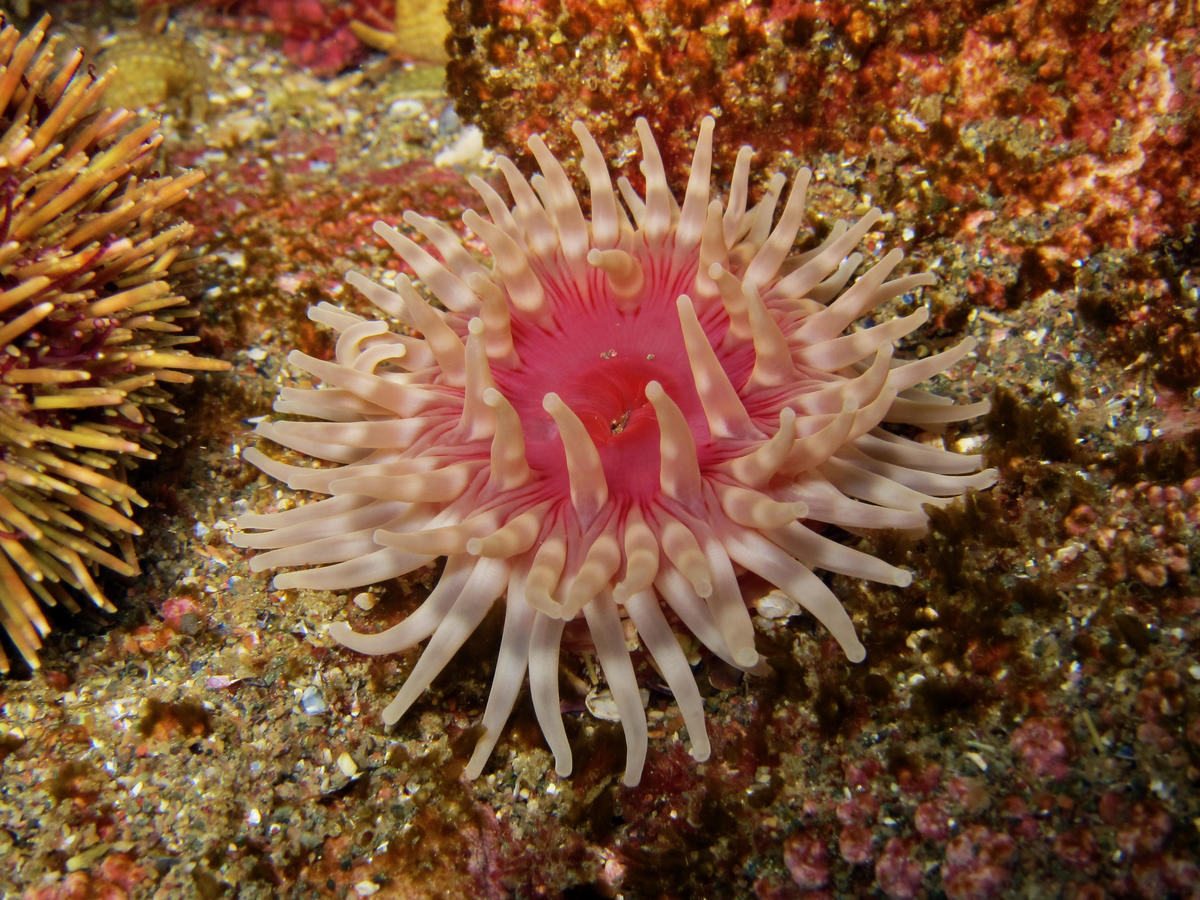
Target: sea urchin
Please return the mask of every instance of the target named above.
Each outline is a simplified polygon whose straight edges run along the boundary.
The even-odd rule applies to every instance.
[[[240,545],[261,549],[251,568],[308,567],[274,577],[278,588],[342,589],[396,577],[446,556],[442,579],[417,611],[381,634],[363,635],[337,623],[329,631],[342,644],[367,654],[395,653],[430,640],[384,717],[389,725],[402,716],[501,597],[506,615],[495,674],[468,776],[481,773],[528,672],[533,705],[561,776],[573,766],[559,705],[558,654],[564,626],[582,614],[620,716],[627,743],[625,784],[638,783],[647,750],[647,727],[624,624],[630,623],[675,696],[699,761],[709,754],[702,700],[674,631],[686,628],[718,657],[744,671],[758,666],[752,621],[738,584],[739,566],[775,585],[819,619],[854,662],[866,655],[849,617],[815,568],[905,587],[909,573],[821,535],[821,527],[921,529],[927,520],[922,507],[993,482],[978,457],[949,453],[883,429],[883,422],[932,427],[978,415],[987,403],[957,404],[914,387],[967,355],[972,340],[918,361],[894,361],[893,344],[927,320],[925,309],[857,331],[849,326],[883,302],[933,280],[923,273],[885,280],[902,258],[895,249],[846,287],[862,258],[851,250],[882,216],[875,208],[853,224],[840,223],[813,250],[790,255],[802,226],[810,170],[801,168],[777,217],[785,178],[775,175],[761,200],[748,208],[750,148],[739,151],[727,203],[710,197],[713,118],[703,119],[682,204],[675,200],[647,122],[638,121],[645,197],[622,178],[616,193],[601,151],[583,124],[575,123],[591,200],[590,220],[560,164],[539,137],[528,144],[543,173],[527,182],[509,159],[498,160],[514,205],[480,179],[473,179],[491,218],[468,210],[462,221],[492,252],[490,269],[476,260],[445,225],[409,211],[404,220],[435,247],[441,261],[389,225],[375,227],[446,308],[435,308],[400,274],[392,291],[356,273],[347,279],[385,314],[418,333],[419,338],[322,302],[309,316],[339,333],[333,361],[292,352],[290,362],[324,384],[312,389],[284,388],[274,409],[309,419],[262,422],[259,435],[328,464],[314,467],[287,465],[249,448],[244,457],[291,487],[329,497],[285,511],[240,518]]]
[[[195,312],[175,287],[199,259],[187,246],[193,229],[169,214],[204,175],[158,176],[152,173],[162,140],[153,122],[137,124],[133,112],[104,108],[101,101],[108,79],[89,74],[82,51],[59,53],[60,38],[46,38],[49,19],[44,16],[25,37],[0,14],[0,349],[0,628],[32,669],[39,665],[38,651],[50,625],[41,607],[60,605],[77,610],[77,595],[108,611],[114,608],[92,576],[99,566],[129,576],[139,571],[131,536],[141,533],[132,509],[146,504],[126,478],[133,461],[152,458],[163,439],[155,427],[155,412],[175,413],[167,386],[191,381],[190,371],[223,371],[227,364],[189,354],[179,321]],[[0,647],[0,672],[9,671],[8,657]]]

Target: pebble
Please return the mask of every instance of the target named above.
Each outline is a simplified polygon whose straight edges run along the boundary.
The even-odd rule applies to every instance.
[[[414,118],[422,114],[425,108],[423,104],[415,100],[405,98],[401,98],[392,102],[386,111],[389,118],[402,119],[407,119]]]
[[[300,702],[301,707],[304,712],[309,715],[319,715],[328,711],[328,706],[319,690],[314,686],[309,686],[304,691],[301,697]]]
[[[454,142],[438,153],[434,160],[435,165],[439,167],[446,167],[478,162],[484,151],[484,142],[482,133],[478,128],[471,127],[464,130]]]

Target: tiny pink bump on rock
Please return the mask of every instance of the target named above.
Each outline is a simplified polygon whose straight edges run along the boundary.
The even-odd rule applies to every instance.
[[[876,882],[885,895],[893,900],[912,900],[920,895],[924,878],[924,869],[915,856],[915,845],[913,841],[901,838],[893,837],[887,841],[875,865]]]
[[[1012,734],[1011,745],[1014,753],[1036,777],[1058,779],[1066,776],[1070,770],[1069,765],[1073,743],[1066,725],[1060,719],[1035,717],[1023,722]]]
[[[802,888],[813,889],[822,887],[827,884],[830,875],[829,854],[823,841],[818,837],[801,833],[791,836],[784,843],[783,852],[784,864],[796,885]]]

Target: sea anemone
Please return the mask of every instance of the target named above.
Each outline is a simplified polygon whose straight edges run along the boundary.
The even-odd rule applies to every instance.
[[[850,326],[882,303],[933,281],[923,273],[886,280],[902,259],[894,249],[847,287],[862,258],[851,250],[882,217],[874,208],[853,224],[839,223],[815,247],[793,256],[812,173],[800,168],[779,213],[785,177],[775,174],[760,201],[748,206],[751,150],[739,151],[726,203],[711,197],[712,117],[701,124],[682,204],[673,196],[650,127],[639,120],[644,197],[622,178],[617,193],[599,147],[582,123],[574,124],[590,194],[590,220],[562,167],[539,137],[528,142],[542,174],[527,182],[509,159],[498,159],[514,203],[478,178],[471,180],[490,216],[467,211],[463,223],[490,249],[491,267],[479,262],[444,224],[410,211],[403,219],[435,248],[440,260],[394,228],[379,222],[374,230],[407,262],[445,309],[432,305],[399,273],[392,290],[353,272],[347,279],[383,313],[371,320],[323,302],[308,315],[339,333],[332,361],[292,351],[288,360],[321,384],[283,390],[274,409],[308,419],[263,421],[256,433],[326,464],[296,467],[249,448],[243,457],[292,488],[329,496],[282,512],[241,516],[239,544],[260,550],[251,568],[305,567],[274,576],[277,588],[344,589],[394,578],[446,556],[439,583],[415,612],[381,634],[360,634],[337,622],[329,633],[345,646],[367,654],[395,653],[430,639],[383,719],[394,724],[430,684],[498,600],[506,608],[498,659],[468,777],[480,775],[528,673],[533,706],[561,776],[571,772],[572,758],[560,711],[557,659],[565,626],[584,621],[621,720],[627,747],[625,784],[638,783],[647,751],[647,726],[629,646],[634,633],[675,695],[697,761],[710,754],[701,697],[676,634],[685,629],[725,662],[748,672],[760,666],[752,620],[738,583],[739,571],[755,572],[817,617],[853,662],[866,655],[849,616],[816,569],[906,587],[909,573],[827,537],[821,529],[924,528],[924,507],[994,482],[978,456],[959,455],[886,429],[884,423],[932,430],[985,411],[986,401],[960,405],[914,387],[967,356],[972,340],[916,361],[893,360],[893,345],[927,320],[925,309],[855,331]]]
[[[49,625],[41,607],[60,605],[77,610],[77,593],[105,610],[114,609],[92,577],[97,566],[130,576],[138,570],[130,536],[140,533],[131,509],[145,504],[125,476],[134,460],[152,458],[161,439],[154,426],[155,411],[175,413],[163,384],[191,381],[185,370],[226,368],[225,363],[195,357],[180,348],[189,341],[174,320],[191,312],[172,284],[196,262],[186,245],[192,227],[163,215],[202,177],[198,172],[173,178],[148,176],[161,140],[152,122],[135,127],[133,113],[101,107],[105,81],[83,71],[80,51],[56,63],[56,39],[45,40],[48,19],[44,18],[24,37],[12,26],[0,28],[0,347],[0,628],[32,668]],[[0,648],[0,672],[9,670],[9,660]]]

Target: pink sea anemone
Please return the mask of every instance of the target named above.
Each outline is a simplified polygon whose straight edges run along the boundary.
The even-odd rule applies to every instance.
[[[339,333],[331,362],[293,351],[288,360],[322,384],[282,390],[274,409],[305,419],[262,422],[257,434],[325,464],[290,466],[249,448],[244,458],[293,488],[329,496],[287,511],[241,517],[239,544],[261,550],[251,568],[301,567],[273,579],[278,588],[343,589],[394,578],[446,556],[442,579],[416,612],[380,634],[359,634],[340,622],[329,629],[336,641],[365,654],[395,653],[430,639],[400,691],[382,714],[386,724],[397,722],[498,601],[505,605],[503,633],[481,736],[466,769],[469,778],[482,772],[528,673],[533,706],[561,776],[573,768],[558,693],[558,656],[564,626],[582,616],[618,710],[627,743],[625,784],[638,783],[647,751],[647,726],[628,643],[634,631],[675,695],[698,761],[710,754],[700,694],[675,633],[686,628],[717,656],[744,671],[760,665],[752,621],[737,581],[739,568],[758,574],[818,618],[853,662],[866,655],[850,618],[815,568],[906,587],[909,573],[822,535],[823,522],[848,529],[925,527],[924,506],[994,482],[978,456],[958,455],[885,429],[884,422],[930,429],[982,413],[987,402],[959,405],[915,387],[968,355],[972,340],[917,361],[893,360],[893,345],[927,320],[924,309],[856,331],[850,326],[880,304],[933,281],[924,273],[886,280],[902,258],[894,249],[848,285],[862,258],[851,250],[882,217],[876,208],[795,256],[811,172],[800,168],[777,216],[785,178],[776,174],[759,203],[747,205],[751,150],[740,150],[726,203],[711,196],[712,117],[702,122],[682,204],[674,198],[648,124],[639,120],[645,197],[622,179],[616,192],[600,149],[583,124],[574,124],[590,193],[590,220],[559,162],[538,137],[528,143],[543,173],[527,182],[507,158],[498,161],[514,202],[474,179],[490,218],[468,210],[462,221],[491,250],[490,266],[473,257],[450,228],[411,211],[403,218],[435,248],[440,259],[383,222],[375,230],[412,268],[446,310],[428,303],[401,274],[392,290],[355,273],[347,279],[382,312],[370,320],[323,302],[309,316]]]

